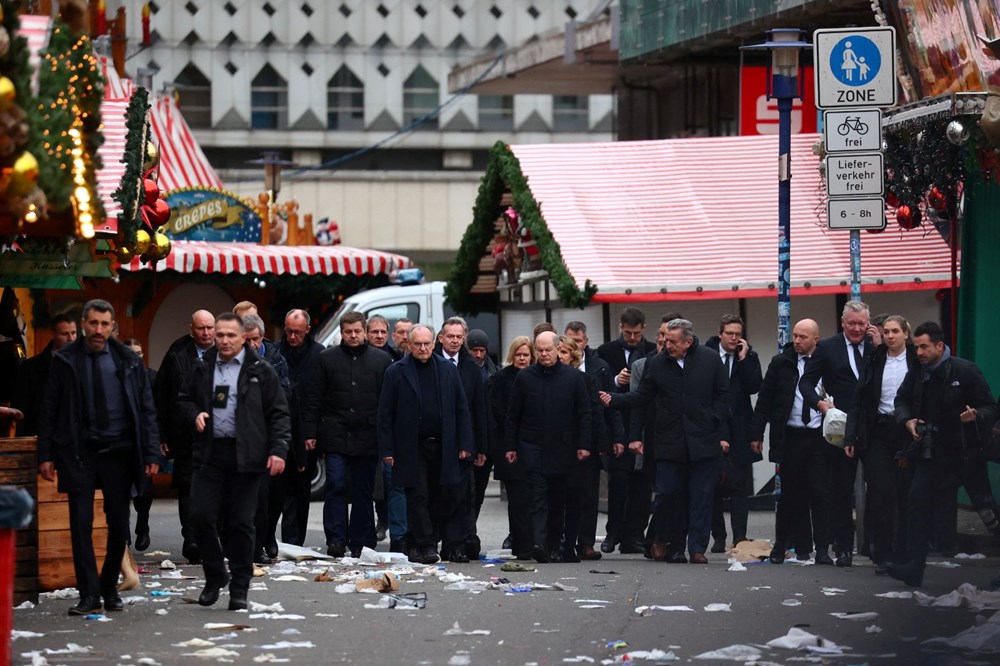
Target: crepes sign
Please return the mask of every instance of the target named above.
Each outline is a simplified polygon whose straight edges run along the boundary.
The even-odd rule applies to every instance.
[[[186,188],[166,193],[166,200],[172,212],[165,231],[168,236],[175,239],[221,242],[261,242],[261,218],[251,202],[241,199],[233,194],[209,188]]]

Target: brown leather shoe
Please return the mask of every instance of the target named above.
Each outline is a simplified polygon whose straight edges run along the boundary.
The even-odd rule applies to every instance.
[[[690,555],[690,563],[695,564],[707,564],[708,561],[704,553],[696,552],[691,552]]]
[[[596,550],[591,546],[577,547],[577,553],[581,560],[600,560],[602,557],[602,553]]]
[[[654,541],[651,547],[651,551],[652,559],[656,561],[662,561],[666,559],[667,553],[667,544]]]

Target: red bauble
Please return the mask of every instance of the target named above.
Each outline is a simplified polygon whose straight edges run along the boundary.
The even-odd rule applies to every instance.
[[[921,212],[919,208],[915,206],[905,205],[900,205],[896,211],[896,220],[899,227],[905,230],[910,230],[919,227],[921,222]]]
[[[879,234],[883,232],[884,231],[884,227],[882,228],[868,228],[865,230],[869,233],[874,234]]]
[[[898,207],[900,203],[898,197],[893,192],[889,191],[886,195],[886,202],[888,206],[894,208]]]
[[[154,203],[159,197],[160,191],[157,182],[149,178],[145,178],[143,181],[144,197],[144,204],[150,206],[154,205]]]
[[[142,207],[141,212],[143,219],[151,229],[155,229],[166,224],[169,220],[171,211],[165,200],[161,199],[156,199],[153,205]]]
[[[947,206],[947,198],[937,186],[932,187],[927,196],[929,205],[939,211],[943,211]]]

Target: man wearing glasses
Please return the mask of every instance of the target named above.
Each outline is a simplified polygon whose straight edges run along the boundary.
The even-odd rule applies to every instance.
[[[310,483],[316,471],[317,459],[315,450],[307,450],[302,432],[302,420],[301,407],[304,394],[311,381],[311,375],[318,365],[320,352],[325,348],[310,337],[310,316],[305,310],[293,309],[287,313],[284,323],[284,336],[277,349],[287,362],[292,394],[289,406],[291,417],[291,429],[292,437],[288,461],[284,474],[285,499],[283,504],[281,538],[283,542],[301,546],[305,542],[310,500]]]

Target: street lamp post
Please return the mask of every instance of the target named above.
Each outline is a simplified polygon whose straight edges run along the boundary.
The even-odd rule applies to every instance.
[[[791,312],[790,293],[790,214],[791,202],[790,177],[791,114],[794,100],[803,97],[800,72],[800,50],[812,46],[801,39],[803,31],[791,28],[787,29],[774,29],[767,31],[769,40],[761,44],[743,47],[750,50],[768,49],[772,54],[767,80],[767,99],[777,99],[779,115],[779,200],[778,267],[778,352],[782,350],[789,340]]]

